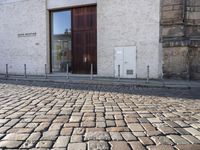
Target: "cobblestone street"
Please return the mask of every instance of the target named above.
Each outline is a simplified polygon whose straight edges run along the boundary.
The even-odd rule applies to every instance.
[[[18,81],[6,81],[2,80],[0,83],[0,149],[57,149],[62,150],[66,149],[71,150],[107,150],[111,149],[116,150],[146,150],[171,150],[175,149],[182,150],[200,150],[200,89],[180,89],[163,89],[123,86],[66,84],[41,82],[31,82],[25,81],[21,83]]]

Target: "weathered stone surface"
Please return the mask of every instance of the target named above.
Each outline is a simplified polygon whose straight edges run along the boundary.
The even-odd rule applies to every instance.
[[[108,143],[104,141],[90,141],[88,142],[89,150],[95,150],[99,149],[104,150],[109,150],[110,149]]]
[[[39,149],[43,150],[47,149],[60,150],[68,148],[70,142],[70,149],[77,148],[77,143],[81,143],[80,145],[87,145],[86,148],[94,149],[111,149],[111,142],[118,142],[112,145],[123,145],[127,146],[131,149],[142,150],[149,148],[154,149],[174,148],[178,145],[187,145],[186,148],[190,148],[191,146],[199,144],[200,137],[199,133],[200,107],[199,100],[199,90],[190,89],[190,90],[165,89],[137,88],[108,86],[101,85],[97,86],[89,85],[66,85],[66,88],[49,88],[37,86],[8,84],[2,84],[0,79],[0,119],[5,118],[15,112],[22,111],[24,114],[18,112],[15,119],[8,118],[8,123],[0,124],[0,144],[2,149],[31,149],[35,150]],[[81,127],[82,123],[88,119],[96,124],[98,116],[102,122],[110,121],[114,122],[124,120],[125,126],[118,127],[116,122],[112,127],[107,126],[97,128],[97,126],[87,128]],[[70,116],[82,116],[81,122],[75,122],[69,123]],[[97,107],[104,107],[106,112],[87,112],[87,109],[94,109]],[[85,87],[95,90],[75,90],[81,88],[85,89]],[[101,89],[110,89],[105,92],[101,92]],[[109,92],[109,90],[116,90],[120,92]],[[22,115],[19,120],[18,114]],[[56,114],[61,111],[63,114]],[[144,119],[146,115],[149,119]],[[85,109],[82,111],[83,105]],[[85,150],[85,146],[81,147]],[[9,92],[9,95],[4,94]],[[37,83],[39,86],[41,83]]]
[[[190,133],[195,136],[199,136],[200,135],[200,131],[197,130],[193,128],[183,128]]]
[[[189,142],[180,136],[178,135],[170,135],[166,137],[170,138],[174,143],[179,144],[189,144]]]
[[[93,141],[98,140],[110,140],[111,139],[109,134],[106,132],[101,131],[98,131],[94,132],[86,132],[84,140],[87,140],[85,141],[90,140],[95,140]]]
[[[138,123],[134,123],[132,124],[128,124],[128,128],[129,127],[131,131],[136,132],[143,132],[144,130],[142,126]]]
[[[114,141],[122,141],[123,139],[120,133],[118,132],[110,132],[111,139]]]
[[[82,142],[82,138],[83,139],[82,135],[72,135],[70,141],[72,143],[78,143]]]
[[[51,141],[39,141],[36,146],[36,148],[45,148],[49,149],[53,144],[53,142]]]
[[[69,142],[69,138],[71,137],[68,136],[59,136],[54,145],[52,146],[55,148],[66,148]]]
[[[127,150],[131,150],[127,143],[128,142],[116,141],[112,141],[111,143],[110,141],[111,149],[114,150],[120,150],[124,149]]]
[[[200,149],[200,145],[198,144],[191,144],[193,145],[189,144],[191,145],[183,144],[185,145],[178,145],[176,146],[177,150],[199,150]]]
[[[146,149],[141,143],[137,141],[134,141],[129,143],[131,146],[133,150],[146,150]]]
[[[148,150],[174,150],[174,148],[170,145],[160,145],[156,146],[148,146]]]
[[[26,140],[29,135],[30,134],[19,134],[15,133],[11,133],[7,135],[3,138],[3,140],[14,141],[21,141]]]
[[[42,137],[41,140],[46,140],[53,141],[57,139],[59,132],[57,131],[46,131],[48,132],[44,132]]]
[[[71,150],[86,150],[86,143],[69,143],[68,148],[66,149]]]
[[[63,136],[70,136],[73,130],[73,128],[62,128],[60,133],[62,137]]]
[[[22,143],[22,141],[0,141],[0,148],[13,148],[11,149],[15,148],[15,149],[19,148],[19,147]]]
[[[121,134],[126,141],[136,141],[137,139],[132,133],[128,132],[121,132]]]
[[[153,145],[154,144],[152,140],[148,137],[140,137],[138,138],[141,143],[146,146],[151,145]]]
[[[183,139],[184,138],[192,144],[200,144],[200,140],[191,135],[182,135]]]
[[[155,145],[174,145],[174,143],[168,138],[164,136],[154,136],[150,138],[157,144]]]
[[[165,126],[161,126],[157,128],[162,132],[162,133],[166,135],[169,134],[177,134],[177,133],[173,128]]]

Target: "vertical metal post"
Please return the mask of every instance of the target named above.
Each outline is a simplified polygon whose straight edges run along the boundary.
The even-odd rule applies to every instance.
[[[67,75],[67,79],[69,79],[69,65],[67,63],[67,69],[66,67]]]
[[[47,64],[45,64],[45,77],[47,80]]]
[[[8,64],[6,64],[6,79],[7,79],[9,75],[8,74]]]
[[[148,64],[147,69],[147,83],[149,83],[149,76],[150,70],[150,66]]]
[[[120,80],[120,65],[118,65],[118,80]]]
[[[24,64],[24,77],[27,78],[27,73],[26,64]]]
[[[91,64],[91,75],[90,79],[93,80],[93,64]]]

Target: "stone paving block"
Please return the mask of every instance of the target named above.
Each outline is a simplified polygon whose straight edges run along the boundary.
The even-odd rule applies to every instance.
[[[64,128],[74,128],[81,127],[79,125],[81,124],[77,122],[78,123],[66,123],[64,124]]]
[[[4,148],[9,149],[7,148],[14,149],[18,149],[22,143],[22,141],[0,141],[0,148]]]
[[[159,126],[158,129],[160,131],[164,134],[166,135],[171,134],[177,134],[177,133],[173,128],[165,126]]]
[[[52,123],[48,130],[51,131],[56,130],[60,130],[62,128],[63,124],[64,123]]]
[[[38,141],[40,139],[41,135],[41,133],[39,132],[34,132],[32,133],[31,133],[27,140],[32,141]]]
[[[174,144],[170,139],[165,136],[152,136],[151,138],[156,144],[157,145],[174,145]]]
[[[179,134],[184,135],[189,135],[190,133],[183,128],[174,128]]]
[[[167,137],[171,139],[175,144],[191,144],[189,142],[180,136],[178,135],[168,135]]]
[[[82,117],[80,116],[71,116],[69,122],[71,123],[72,122],[76,122],[74,123],[79,122],[80,122]]]
[[[82,135],[72,135],[70,141],[72,143],[78,143],[82,142],[82,138],[83,139]]]
[[[142,126],[138,123],[131,123],[133,124],[128,124],[128,128],[129,127],[131,131],[136,132],[143,132],[144,130]]]
[[[151,136],[149,137],[154,136],[161,136],[163,134],[159,131],[158,130],[154,131],[149,131],[144,133],[148,135],[146,136]]]
[[[200,136],[200,131],[197,130],[193,128],[183,128],[190,133],[195,136]]]
[[[142,127],[146,130],[145,131],[149,132],[147,131],[156,131],[155,127],[153,126],[149,123],[141,123]]]
[[[148,121],[152,123],[162,123],[162,121],[158,118],[147,118]]]
[[[63,136],[70,136],[72,134],[73,128],[62,128],[60,132],[60,135]]]
[[[109,132],[127,132],[131,130],[127,127],[109,127],[111,128],[106,128],[106,131]]]
[[[69,142],[70,137],[68,136],[59,136],[56,141],[54,145],[52,146],[55,148],[66,148]]]
[[[190,145],[185,144],[183,145],[177,145],[176,148],[178,150],[200,150],[200,145],[198,144],[188,144]]]
[[[85,132],[85,128],[74,128],[73,133],[73,135],[83,135]]]
[[[52,141],[39,141],[36,146],[36,148],[40,148],[38,149],[43,148],[50,149],[52,147],[53,143]]]
[[[143,132],[131,132],[137,137],[143,137],[147,135]]]
[[[48,132],[44,132],[43,135],[40,140],[49,141],[53,141],[57,139],[59,132],[60,131],[46,131]]]
[[[95,141],[96,140],[105,140],[106,141],[111,140],[110,135],[109,136],[108,132],[101,131],[98,131],[94,132],[87,132],[86,131],[84,140],[86,141],[91,140]]]
[[[88,144],[88,150],[110,150],[109,145],[107,142],[103,141],[89,141]]]
[[[183,135],[181,136],[192,144],[200,144],[200,140],[195,137],[191,135]]]
[[[48,128],[51,124],[47,122],[48,123],[41,123],[35,130],[35,132],[45,131],[47,128],[48,130]]]
[[[8,119],[0,119],[0,124],[4,124],[8,122],[10,120]]]
[[[151,145],[155,144],[154,143],[149,137],[138,137],[139,141],[144,145],[146,146]]]
[[[121,134],[126,141],[136,141],[138,139],[130,132],[121,132]]]
[[[27,139],[29,135],[30,134],[23,134],[13,133],[9,133],[11,134],[7,134],[3,139],[3,140],[12,141],[22,141]]]
[[[68,148],[66,149],[71,150],[86,150],[86,143],[69,143]]]
[[[95,127],[96,126],[94,121],[86,121],[81,123],[81,127],[87,127],[85,128]]]
[[[122,141],[123,139],[120,133],[118,132],[110,132],[111,139],[114,141]]]
[[[6,133],[10,128],[11,127],[1,127],[0,130],[0,134]]]
[[[131,150],[127,142],[121,141],[112,141],[111,143],[110,141],[111,149],[112,150],[123,150],[121,149],[127,150]]]
[[[138,141],[133,141],[128,143],[130,144],[130,145],[133,150],[146,150],[146,148]]]
[[[176,150],[170,145],[159,145],[157,146],[148,146],[148,150]]]
[[[106,123],[104,122],[96,122],[96,126],[97,128],[101,128],[106,127]]]

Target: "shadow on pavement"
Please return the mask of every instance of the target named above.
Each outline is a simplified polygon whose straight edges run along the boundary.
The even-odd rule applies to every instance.
[[[151,88],[145,87],[140,87],[125,85],[101,85],[87,84],[67,83],[62,83],[39,81],[23,81],[5,80],[0,80],[0,84],[5,84],[5,85],[9,84],[14,85],[31,86],[40,87],[55,88],[66,89],[94,91],[108,92],[112,92],[124,94],[131,94],[135,95],[150,96],[167,97],[171,98],[188,99],[200,100],[200,88],[185,89],[181,89],[155,88],[149,87]],[[0,89],[1,91],[1,86]]]

